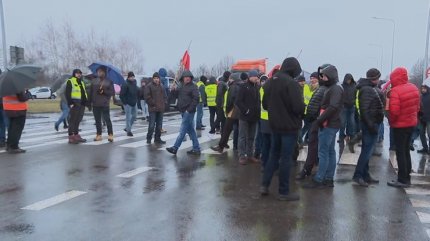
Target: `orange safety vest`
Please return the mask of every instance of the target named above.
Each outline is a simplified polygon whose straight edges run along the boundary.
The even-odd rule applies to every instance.
[[[19,101],[17,96],[15,95],[13,96],[7,96],[3,97],[3,109],[6,111],[20,111],[27,110],[28,108],[28,103]]]

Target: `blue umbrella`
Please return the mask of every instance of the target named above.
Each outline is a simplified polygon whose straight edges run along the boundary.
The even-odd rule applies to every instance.
[[[89,66],[88,66],[92,73],[96,75],[97,73],[97,69],[102,66],[106,67],[107,71],[107,75],[106,78],[112,80],[114,84],[121,85],[125,82],[120,70],[116,67],[110,64],[104,62],[98,61],[99,62],[95,62]]]

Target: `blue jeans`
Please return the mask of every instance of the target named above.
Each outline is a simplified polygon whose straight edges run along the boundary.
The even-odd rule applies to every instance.
[[[274,133],[272,134],[270,154],[269,160],[266,164],[262,180],[262,186],[269,187],[274,173],[276,169],[275,168],[279,162],[279,194],[284,195],[289,195],[289,186],[290,164],[291,166],[293,152],[297,141],[298,132],[294,133],[286,134]]]
[[[336,154],[335,149],[336,135],[339,129],[333,128],[324,128],[320,129],[318,137],[319,141],[318,152],[319,164],[319,168],[314,180],[318,182],[322,182],[325,180],[333,180],[335,172],[336,166]]]
[[[378,140],[378,142],[382,142],[384,140],[384,136],[385,130],[384,131],[385,126],[383,122],[382,122],[379,127]]]
[[[3,116],[3,111],[1,108],[0,113],[0,142],[5,142],[6,127],[5,123],[4,114]]]
[[[144,117],[148,117],[149,116],[148,107],[145,100],[142,100],[140,101],[142,110],[142,114]]]
[[[421,126],[419,125],[415,126],[415,128],[414,126],[412,135],[410,145],[413,146],[414,141],[420,136],[421,128],[420,130]]]
[[[355,106],[352,107],[348,108],[345,107],[342,112],[341,119],[342,123],[342,127],[340,131],[339,138],[344,140],[345,136],[353,137],[355,134]],[[345,132],[346,129],[346,134]]]
[[[369,132],[369,129],[365,123],[361,122],[362,134],[362,148],[354,174],[353,178],[361,178],[365,179],[369,178],[369,161],[371,157],[376,143],[377,143],[378,139],[378,133],[373,134]],[[376,131],[380,129],[380,124],[375,124]]]
[[[200,151],[200,148],[196,132],[194,128],[194,120],[195,112],[191,113],[187,112],[181,113],[182,117],[182,121],[180,129],[179,134],[174,145],[174,147],[178,150],[181,145],[187,133],[190,137],[192,141],[193,145],[193,150],[198,151]]]
[[[61,107],[62,113],[60,117],[55,124],[55,127],[57,127],[67,118],[68,118],[69,113],[70,109],[70,108],[66,102],[62,101],[61,102]]]
[[[196,126],[197,130],[198,129],[202,128],[202,124],[203,112],[203,103],[199,103],[197,106],[196,124]]]
[[[301,130],[299,134],[299,144],[303,144],[304,142],[308,142],[308,133],[312,125],[312,122],[309,121],[305,119],[304,122],[303,128]],[[303,139],[304,138],[306,139]]]
[[[124,105],[124,108],[126,116],[126,128],[127,132],[131,132],[132,124],[133,126],[135,119],[136,121],[137,105],[132,106],[128,105]]]
[[[157,141],[161,140],[161,124],[163,120],[163,113],[161,112],[150,112],[149,115],[149,124],[147,136],[147,140],[151,141],[155,129],[155,135],[154,139]]]

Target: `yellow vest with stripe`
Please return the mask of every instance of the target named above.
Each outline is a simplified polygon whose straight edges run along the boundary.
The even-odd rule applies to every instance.
[[[224,112],[227,116],[226,110],[227,102],[227,98],[229,90],[230,89],[227,89],[224,95],[224,101],[223,106]]]
[[[200,87],[205,85],[204,84],[204,83],[200,81],[199,80],[196,84],[199,90],[199,100],[200,104],[202,101],[202,97],[200,93]]]
[[[305,84],[303,89],[303,93],[304,101],[306,107],[305,108],[305,115],[307,112],[307,108],[313,95],[315,91],[312,91],[310,86],[306,84]]]
[[[80,100],[82,99],[82,95],[80,86],[78,81],[76,77],[73,77],[68,80],[69,81],[70,81],[72,87],[71,94],[71,99],[76,100]],[[85,97],[87,98],[88,96],[86,92],[85,84],[81,80],[83,90],[84,90]]]
[[[210,84],[205,87],[205,92],[207,96],[207,106],[212,107],[216,106],[217,87],[217,85],[215,84]]]
[[[261,119],[264,120],[269,120],[268,111],[263,108],[262,103],[261,105]],[[263,100],[264,95],[264,91],[263,87],[260,87],[260,92],[261,104]]]
[[[359,89],[356,94],[356,101],[355,99],[356,108],[359,115],[360,113],[360,109],[359,102],[360,104],[359,97],[359,91],[360,93]]]

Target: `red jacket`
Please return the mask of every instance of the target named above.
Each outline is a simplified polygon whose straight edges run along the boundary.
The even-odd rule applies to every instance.
[[[392,87],[390,94],[389,105],[389,116],[390,126],[394,128],[400,128],[415,127],[418,123],[418,112],[420,108],[420,96],[418,88],[414,85],[408,82],[408,74],[406,69],[402,67],[394,69],[390,76]]]

